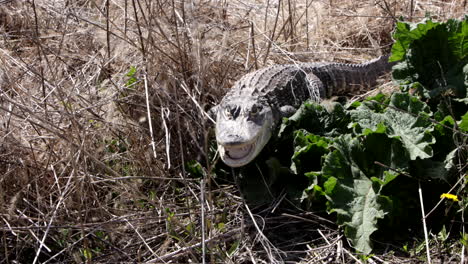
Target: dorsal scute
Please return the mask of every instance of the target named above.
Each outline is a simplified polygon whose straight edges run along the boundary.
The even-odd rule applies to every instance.
[[[292,65],[275,65],[258,70],[247,74],[237,81],[226,97],[261,97],[266,98],[269,102],[273,101],[277,105],[280,101],[287,100],[295,94],[302,94],[301,90],[303,85],[305,72],[297,65],[290,64]],[[299,97],[303,99],[302,95]]]

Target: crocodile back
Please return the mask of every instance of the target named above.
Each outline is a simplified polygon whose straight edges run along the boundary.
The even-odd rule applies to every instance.
[[[325,96],[328,97],[335,95],[352,94],[360,93],[366,91],[375,86],[379,77],[390,71],[394,63],[388,62],[388,56],[382,56],[378,58],[362,64],[329,63],[306,63],[299,65],[304,71],[313,73],[315,75],[322,81],[325,87]]]
[[[305,80],[306,72],[295,65],[274,65],[247,74],[237,81],[224,98],[228,100],[235,97],[245,97],[262,98],[268,101],[270,105],[278,106],[287,105],[299,105],[304,101],[310,97]]]
[[[228,93],[224,96],[223,101],[233,98],[261,98],[268,101],[270,105],[277,106],[282,106],[286,105],[297,106],[309,98],[326,98],[334,95],[355,94],[368,89],[376,85],[377,78],[390,70],[393,64],[388,62],[388,56],[382,56],[378,58],[362,64],[356,64],[334,63],[328,62],[275,65],[257,70],[247,74],[237,81]]]

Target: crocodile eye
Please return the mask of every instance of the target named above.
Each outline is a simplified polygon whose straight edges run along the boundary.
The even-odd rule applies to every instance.
[[[232,117],[231,107],[230,109],[230,107],[226,107],[224,110],[224,116],[229,119],[233,118]]]
[[[251,117],[253,117],[257,116],[260,112],[262,108],[260,107],[262,106],[254,105],[253,105],[251,109],[249,114],[250,114]]]

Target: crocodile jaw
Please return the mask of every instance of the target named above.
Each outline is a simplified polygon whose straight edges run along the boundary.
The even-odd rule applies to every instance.
[[[225,164],[231,167],[240,167],[246,165],[256,157],[253,155],[256,143],[254,142],[252,143],[248,143],[241,146],[226,146],[219,144],[218,149],[221,158]]]
[[[222,146],[221,147],[224,151],[225,156],[232,160],[241,160],[246,158],[252,151],[255,147],[256,143],[254,142],[250,143],[244,144],[240,146],[230,146],[232,147],[220,145]]]
[[[249,163],[258,155],[269,140],[271,136],[271,128],[266,129],[262,129],[258,135],[252,141],[234,145],[225,145],[218,143],[218,150],[221,158],[225,164],[231,167],[240,167],[245,165]]]

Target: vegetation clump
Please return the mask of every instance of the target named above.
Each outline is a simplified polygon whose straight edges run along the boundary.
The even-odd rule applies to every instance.
[[[291,117],[284,120],[278,136],[279,146],[285,149],[276,149],[276,153],[285,153],[292,144],[294,151],[291,155],[283,156],[279,161],[297,177],[306,176],[309,182],[299,200],[311,204],[315,210],[323,205],[327,212],[336,215],[336,223],[343,227],[345,235],[355,249],[369,255],[373,248],[372,240],[395,239],[392,234],[401,234],[421,223],[423,217],[429,220],[440,218],[434,228],[438,230],[462,217],[467,204],[466,179],[468,148],[467,112],[468,66],[468,20],[460,20],[451,19],[446,22],[434,22],[429,20],[419,23],[398,22],[393,36],[395,40],[390,61],[399,61],[393,68],[393,79],[401,86],[401,91],[388,95],[380,94],[343,106],[337,103],[328,108],[308,101]],[[415,199],[417,191],[422,185],[424,190],[424,203],[431,208],[437,209],[436,203],[441,195],[446,198],[453,197],[452,201],[447,201],[449,208],[444,215],[421,215],[419,199]]]

